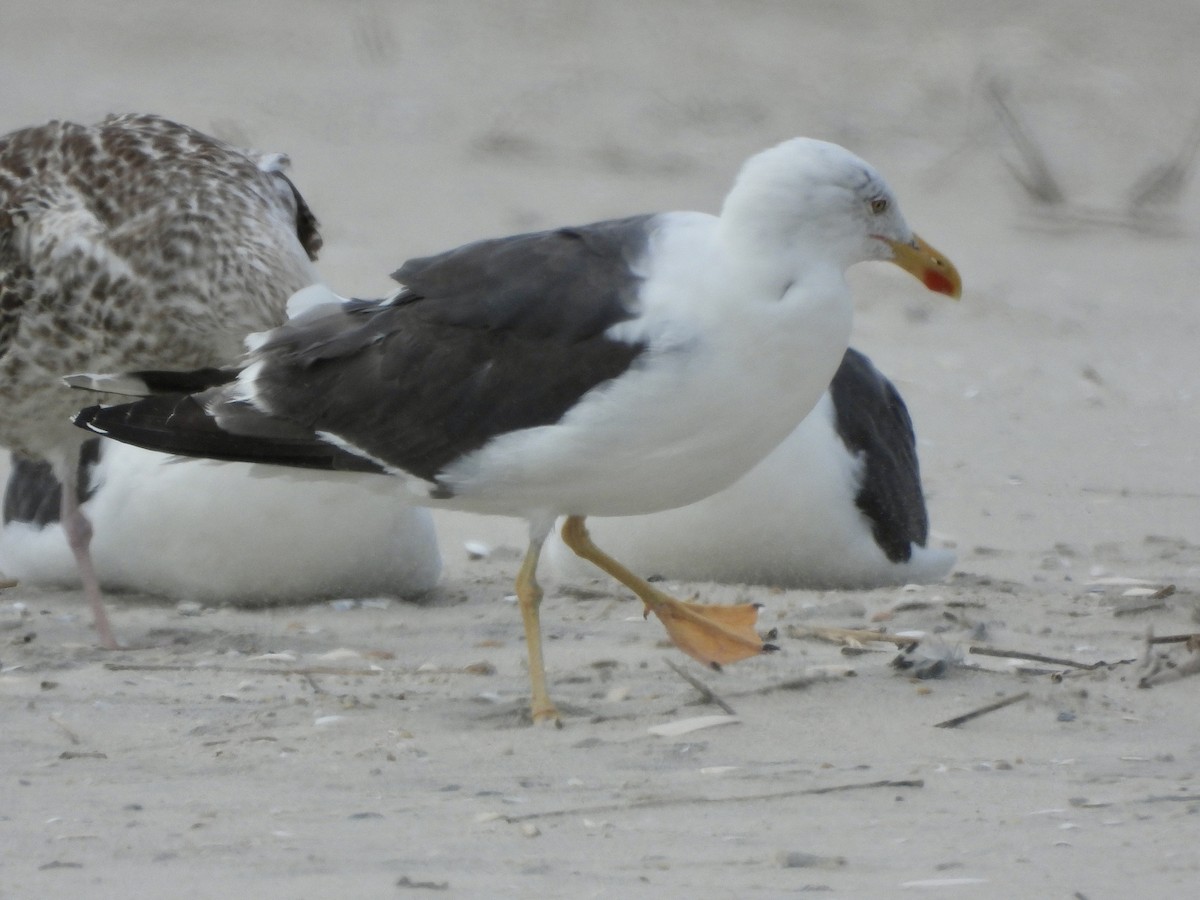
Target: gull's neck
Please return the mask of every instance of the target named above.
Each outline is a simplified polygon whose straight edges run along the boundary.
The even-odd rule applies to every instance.
[[[781,298],[798,288],[820,294],[840,293],[846,290],[845,273],[847,266],[832,246],[819,235],[809,235],[798,229],[786,234],[757,222],[729,220],[723,214],[718,228],[718,240],[727,270],[735,281],[754,286],[756,293]]]
[[[766,187],[741,179],[727,197],[718,219],[717,238],[725,257],[736,272],[779,296],[795,285],[810,285],[821,292],[845,285],[844,272],[856,260],[848,258],[847,247],[852,245],[837,229],[835,224],[811,219],[804,215],[805,200],[775,192]]]

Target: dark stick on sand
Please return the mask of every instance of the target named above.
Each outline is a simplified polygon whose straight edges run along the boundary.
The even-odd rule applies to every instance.
[[[1146,641],[1150,644],[1185,643],[1192,642],[1200,644],[1200,633],[1190,633],[1186,634],[1181,634],[1157,636],[1148,637]]]
[[[1072,660],[1019,651],[998,649],[977,646],[968,648],[971,654],[995,657],[1018,659],[1072,668],[1092,670],[1108,665],[1106,662],[1083,663]]]
[[[669,659],[665,661],[670,668],[684,680],[700,692],[703,701],[714,704],[730,715],[736,715],[736,711],[709,687]]]
[[[954,728],[976,718],[1014,704],[1026,699],[1030,696],[1030,692],[1026,691],[999,700],[964,714],[937,723],[934,727],[943,728]]]
[[[624,812],[635,809],[671,807],[675,806],[745,802],[760,803],[781,799],[805,796],[816,796],[830,793],[882,788],[891,789],[925,787],[922,779],[883,780],[834,785],[825,787],[804,788],[766,793],[717,797],[699,796],[653,797],[642,798],[630,802],[607,804],[585,807],[555,809],[512,816],[503,816],[504,821],[514,823],[537,819],[600,814],[614,812]]]

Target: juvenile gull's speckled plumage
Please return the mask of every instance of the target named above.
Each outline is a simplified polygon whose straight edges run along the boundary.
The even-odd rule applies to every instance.
[[[280,155],[257,157],[197,131],[156,116],[131,114],[110,117],[94,127],[56,121],[0,136],[0,444],[23,456],[48,459],[62,482],[74,481],[80,434],[69,422],[80,401],[60,380],[67,373],[212,366],[236,360],[244,335],[280,322],[288,294],[317,280],[312,261],[321,243],[312,214],[282,170],[288,161]],[[64,505],[64,516],[104,644],[114,645],[87,560],[88,523]]]

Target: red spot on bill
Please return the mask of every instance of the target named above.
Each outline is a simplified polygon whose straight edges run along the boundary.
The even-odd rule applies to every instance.
[[[953,294],[955,290],[954,284],[951,279],[941,272],[935,269],[926,269],[923,275],[923,283],[929,290],[945,294]]]

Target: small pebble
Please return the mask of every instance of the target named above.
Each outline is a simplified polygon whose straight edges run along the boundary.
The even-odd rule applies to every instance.
[[[464,541],[464,547],[470,560],[483,560],[490,556],[492,552],[492,548],[487,544],[481,541],[473,540]]]
[[[823,856],[801,851],[779,851],[776,855],[776,861],[779,866],[785,868],[812,868],[833,869],[842,867],[846,865],[845,857],[835,856]]]

